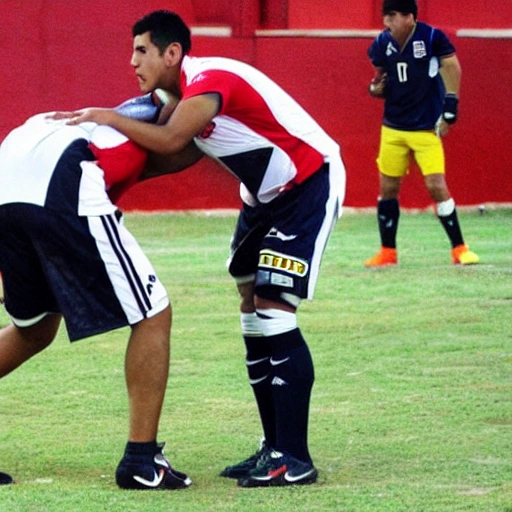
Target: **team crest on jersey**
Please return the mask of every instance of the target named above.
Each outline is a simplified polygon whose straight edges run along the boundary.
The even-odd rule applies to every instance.
[[[388,57],[394,53],[397,53],[398,51],[394,46],[392,42],[388,42],[388,44],[386,50],[386,56]]]
[[[272,269],[284,271],[298,276],[303,277],[307,274],[308,268],[308,264],[306,261],[273,251],[267,249],[260,252],[259,261],[259,266]]]
[[[424,41],[414,41],[413,44],[413,53],[414,57],[419,59],[420,58],[427,56],[426,46]]]

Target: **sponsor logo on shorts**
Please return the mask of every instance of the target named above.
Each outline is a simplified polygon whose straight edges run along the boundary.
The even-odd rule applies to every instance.
[[[259,262],[259,267],[267,268],[284,271],[298,276],[303,277],[308,273],[308,264],[306,261],[273,251],[267,250],[260,251]]]
[[[275,228],[272,228],[266,236],[267,237],[275,237],[283,241],[291,241],[296,239],[297,235],[296,234],[288,235],[285,234]]]
[[[270,284],[285,287],[292,288],[294,284],[293,279],[292,277],[279,274],[275,273],[271,273],[270,278]]]

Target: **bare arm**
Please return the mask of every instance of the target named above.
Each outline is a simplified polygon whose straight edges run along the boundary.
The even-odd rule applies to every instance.
[[[459,61],[456,55],[452,55],[441,59],[440,73],[445,89],[446,95],[452,95],[458,97],[460,86],[462,71]],[[447,135],[450,125],[445,119],[445,115],[443,112],[436,125],[436,133],[441,136]],[[452,125],[456,118],[455,116],[452,123]],[[457,98],[453,101],[458,102]]]
[[[178,153],[168,154],[159,154],[150,152],[148,156],[144,170],[138,181],[156,177],[167,174],[176,173],[186,169],[200,160],[204,155],[197,147],[193,141]]]
[[[452,56],[444,58],[441,61],[440,73],[444,84],[445,88],[447,94],[459,94],[462,71],[459,61],[456,55],[452,55]]]
[[[180,101],[164,125],[153,125],[123,116],[111,109],[99,109],[95,108],[69,113],[61,113],[62,117],[70,117],[68,124],[75,125],[86,121],[90,121],[111,126],[144,148],[154,153],[167,155],[179,153],[188,146],[195,136],[199,135],[211,122],[220,109],[220,96],[215,93],[196,96]]]

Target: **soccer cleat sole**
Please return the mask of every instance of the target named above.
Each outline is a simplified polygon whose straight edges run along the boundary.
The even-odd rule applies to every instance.
[[[307,485],[315,483],[318,478],[318,472],[314,467],[313,469],[304,474],[296,477],[289,476],[288,473],[282,473],[278,476],[269,478],[263,477],[249,477],[238,479],[238,486],[245,488],[268,487],[277,487],[301,485]]]

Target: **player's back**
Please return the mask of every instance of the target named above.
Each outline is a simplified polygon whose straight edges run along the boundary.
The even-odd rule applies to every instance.
[[[73,127],[65,125],[63,121],[51,121],[46,118],[46,114],[39,114],[30,118],[22,125],[11,131],[0,146],[0,204],[12,202],[24,202],[43,205],[54,170],[65,149],[75,140],[88,137],[88,130],[90,126],[82,125]]]

